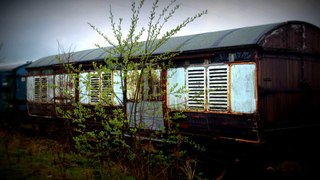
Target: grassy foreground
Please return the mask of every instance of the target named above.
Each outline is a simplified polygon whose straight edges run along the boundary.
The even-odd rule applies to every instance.
[[[53,140],[41,137],[30,137],[18,132],[8,132],[0,129],[0,179],[75,179],[135,179],[131,176],[129,176],[127,171],[121,165],[115,165],[114,169],[102,170],[101,169],[97,162],[95,162],[78,154],[68,153],[63,149],[65,146]]]

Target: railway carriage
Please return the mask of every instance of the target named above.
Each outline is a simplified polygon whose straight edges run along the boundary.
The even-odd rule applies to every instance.
[[[26,100],[26,66],[30,64],[28,61],[27,63],[11,65],[4,65],[0,66],[0,108],[2,124],[6,124],[11,123],[12,125],[20,123],[19,121],[27,119]]]
[[[169,126],[166,116],[167,112],[182,112],[186,117],[179,120],[181,132],[189,135],[211,139],[228,140],[252,143],[261,143],[286,134],[290,132],[299,133],[310,128],[319,125],[316,117],[320,95],[320,28],[306,22],[296,21],[284,22],[247,27],[171,38],[155,52],[155,55],[172,51],[180,53],[170,60],[176,65],[168,69],[153,69],[152,80],[145,83],[149,90],[147,94],[141,94],[142,101],[137,104],[140,110],[136,115],[137,119],[143,122],[147,129],[160,130]],[[84,82],[75,83],[64,70],[62,63],[57,60],[55,56],[48,56],[35,61],[27,67],[27,105],[29,115],[38,118],[57,118],[56,107],[67,101],[62,94],[62,89],[50,84],[58,84],[73,92],[74,99],[88,106],[96,104],[98,100],[93,94],[99,94],[103,88],[112,88],[115,93],[111,96],[112,108],[126,106],[128,119],[132,117],[133,102],[128,101],[124,106],[119,100],[123,95],[119,83],[121,79],[116,69],[102,77],[90,76],[90,89],[83,88]],[[91,49],[73,53],[68,62],[75,65],[81,64],[85,71],[78,76],[85,77],[95,73],[92,67],[92,62],[103,62],[106,52],[101,49]],[[177,94],[171,90],[175,88],[185,88],[187,91],[182,91]],[[166,92],[166,94],[159,97],[151,96],[159,92]],[[129,85],[136,82],[125,82]],[[130,100],[130,90],[127,95]]]

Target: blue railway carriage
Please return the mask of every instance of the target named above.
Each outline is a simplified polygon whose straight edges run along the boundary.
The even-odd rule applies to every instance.
[[[317,111],[319,109],[320,95],[320,28],[306,22],[296,21],[284,22],[269,24],[177,37],[172,38],[158,49],[154,54],[161,54],[172,50],[180,53],[170,60],[175,64],[175,68],[165,69],[155,69],[151,80],[144,84],[149,90],[166,92],[162,97],[154,98],[141,94],[142,101],[138,104],[139,108],[136,118],[143,123],[147,129],[158,130],[171,126],[166,117],[168,112],[180,112],[187,116],[179,120],[181,132],[193,136],[218,140],[227,140],[251,143],[262,143],[273,139],[277,139],[293,133],[301,135],[305,132],[316,132],[309,129],[318,126]],[[27,99],[28,111],[31,116],[52,118],[56,118],[56,108],[62,102],[59,91],[49,84],[67,82],[68,75],[64,73],[62,63],[57,60],[55,55],[39,59],[27,67],[28,74],[27,81]],[[64,83],[66,88],[74,91],[75,99],[88,106],[96,104],[97,100],[92,91],[99,91],[105,87],[101,77],[89,79],[91,88],[82,90],[83,83]],[[100,49],[92,49],[72,53],[74,54],[68,63],[82,64],[86,71],[80,74],[81,78],[93,73],[91,62],[102,62],[107,53]],[[121,80],[116,70],[107,75],[108,87],[113,88],[114,93],[112,97],[114,108],[126,106],[128,119],[132,118],[133,103],[129,101],[123,105],[117,100],[123,96],[119,83]],[[172,92],[173,87],[178,89],[186,87],[186,91]],[[126,96],[130,99],[130,90]],[[129,84],[137,82],[124,82]],[[80,89],[82,93],[76,92]],[[150,91],[146,94],[154,93]]]
[[[0,66],[0,91],[1,97],[0,101],[1,121],[5,124],[9,122],[13,122],[18,123],[22,118],[26,118],[27,113],[26,104],[26,66],[30,64],[28,61],[27,63],[12,65],[4,65]]]

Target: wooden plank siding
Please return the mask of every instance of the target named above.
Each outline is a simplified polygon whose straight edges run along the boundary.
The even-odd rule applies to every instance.
[[[259,98],[259,105],[260,117],[263,123],[264,128],[278,128],[306,124],[307,121],[315,121],[313,117],[319,104],[320,74],[320,61],[319,57],[320,47],[320,33],[318,28],[304,24],[294,24],[294,23],[276,29],[267,35],[265,39],[261,42],[262,50],[259,55],[259,70],[258,74]]]

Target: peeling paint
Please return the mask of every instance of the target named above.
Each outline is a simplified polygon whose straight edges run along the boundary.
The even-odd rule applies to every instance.
[[[256,69],[255,64],[235,64],[231,66],[231,87],[230,89],[231,97],[230,103],[231,101],[231,112],[244,113],[254,113],[256,110]]]
[[[265,40],[263,41],[262,46],[264,46],[268,43],[268,39],[273,36],[276,36],[282,33],[283,32],[283,28],[278,28],[280,29],[277,29],[273,31],[263,39]]]
[[[306,34],[306,27],[304,26],[302,26],[302,48],[303,50],[307,49],[306,40],[307,39]]]

